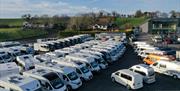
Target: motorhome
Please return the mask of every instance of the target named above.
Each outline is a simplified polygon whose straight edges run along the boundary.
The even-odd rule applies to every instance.
[[[15,64],[17,63],[11,62],[7,63],[0,64],[0,78],[8,75],[15,74],[19,74],[19,67]]]
[[[17,58],[15,57],[22,55],[21,50],[15,47],[11,47],[9,48],[4,48],[4,51],[8,53],[11,57],[13,61]]]
[[[57,52],[49,52],[45,54],[48,55],[52,58],[58,58],[66,56],[62,53],[60,52],[55,51]]]
[[[0,86],[0,91],[10,91],[4,88],[1,88]]]
[[[82,55],[94,58],[94,60],[98,63],[100,68],[102,69],[106,69],[108,67],[108,63],[103,59],[100,57],[93,54],[91,54],[84,52],[80,52],[76,53],[78,55]]]
[[[180,80],[180,62],[176,61],[171,62],[162,60],[158,61],[156,61],[156,62],[150,65],[150,67],[152,67],[153,68],[155,72],[167,75],[171,76],[175,79],[179,78]]]
[[[5,63],[14,61],[13,60],[13,58],[4,50],[6,49],[0,49],[0,63]]]
[[[88,50],[96,51],[102,53],[104,55],[105,61],[109,62],[107,63],[112,63],[113,61],[111,59],[110,54],[107,50],[96,48],[91,48]]]
[[[45,52],[54,51],[54,48],[52,44],[44,42],[40,43],[34,43],[34,50],[36,51],[40,51]]]
[[[141,74],[143,77],[143,82],[150,84],[150,83],[154,83],[156,81],[155,77],[155,73],[153,68],[149,67],[148,65],[142,64],[137,64],[139,65],[135,65],[129,68],[129,70],[133,71],[134,72]]]
[[[85,81],[90,80],[93,78],[93,75],[86,65],[85,63],[80,62],[71,60],[64,58],[59,58],[57,59],[53,59],[52,62],[56,62],[55,63],[69,67],[71,67],[75,69],[76,73],[78,73],[79,76],[82,81],[87,80]]]
[[[0,79],[0,87],[1,87],[10,91],[42,91],[41,85],[40,85],[39,81],[35,79],[30,77],[26,77],[18,74],[11,74],[13,75],[9,75],[5,77],[1,78]]]
[[[34,64],[37,63],[39,63],[39,61],[35,59],[34,59],[32,55],[21,55],[23,56],[18,56],[16,57],[16,61],[15,61],[18,66],[20,66],[20,68],[21,72],[26,71],[32,69],[36,68],[35,67]]]
[[[44,63],[35,64],[36,67],[44,69],[47,69],[55,72],[59,74],[58,75],[67,86],[67,87],[70,91],[70,89],[75,89],[79,88],[82,84],[82,82],[78,76],[74,69],[66,66],[63,66],[53,62],[42,62]]]
[[[0,43],[0,47],[4,48],[17,47],[15,48],[22,50],[20,51],[26,54],[34,54],[34,49],[28,45],[24,45],[19,42],[15,41],[9,41],[7,42],[2,42]]]
[[[143,62],[147,64],[152,64],[157,61],[162,60],[171,61],[175,61],[175,58],[172,56],[168,56],[164,55],[166,56],[158,55],[151,54],[149,55],[143,59]]]
[[[40,55],[35,55],[34,58],[35,59],[41,62],[50,62],[53,58],[50,57],[52,56],[45,54],[38,54]]]
[[[111,78],[113,82],[117,82],[125,86],[129,89],[138,89],[143,87],[143,77],[139,74],[131,71],[127,69],[121,69],[123,70],[119,70],[113,73],[112,72]]]
[[[100,68],[98,64],[93,58],[86,56],[82,55],[70,54],[71,55],[67,55],[65,58],[72,60],[73,60],[85,63],[88,68],[93,72],[99,72],[100,70]]]
[[[35,68],[37,69],[33,69],[28,71],[23,72],[23,76],[30,77],[31,77],[38,80],[39,81],[41,86],[42,86],[42,91],[67,91],[67,90],[66,86],[58,75],[58,74],[54,72],[47,69]]]

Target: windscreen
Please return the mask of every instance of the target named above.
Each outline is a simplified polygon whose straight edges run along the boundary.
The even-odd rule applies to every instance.
[[[64,85],[60,78],[59,77],[56,73],[50,72],[52,73],[45,74],[43,77],[47,78],[52,86],[53,86],[53,88],[57,89],[63,87]]]
[[[90,63],[93,68],[97,67],[98,65],[95,61]]]
[[[67,75],[70,80],[74,80],[78,79],[78,77],[76,73],[74,72],[72,72],[68,74]]]
[[[83,73],[85,73],[89,72],[89,69],[85,66],[81,68],[80,68]]]

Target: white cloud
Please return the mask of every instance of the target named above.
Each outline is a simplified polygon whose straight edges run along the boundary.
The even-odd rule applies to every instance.
[[[99,10],[98,8],[89,8],[86,6],[78,6],[72,5],[68,3],[60,1],[56,2],[48,1],[43,1],[33,2],[30,0],[0,0],[1,5],[0,6],[1,10],[0,8],[1,15],[0,13],[0,18],[18,17],[21,17],[21,15],[29,13],[33,15],[37,14],[38,15],[47,14],[49,15],[60,14],[58,15],[63,14],[68,14],[73,15],[77,13],[88,12],[95,11],[95,12]]]

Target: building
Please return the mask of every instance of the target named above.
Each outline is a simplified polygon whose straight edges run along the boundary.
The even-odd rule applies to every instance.
[[[140,26],[141,30],[142,28],[142,32],[155,34],[160,33],[164,33],[162,34],[167,33],[180,33],[180,18],[153,18],[151,19],[150,19],[145,22],[141,25]]]

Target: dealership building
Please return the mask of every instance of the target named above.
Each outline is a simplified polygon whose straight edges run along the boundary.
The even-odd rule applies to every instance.
[[[165,34],[170,33],[176,33],[180,34],[180,18],[154,18],[150,19],[145,22],[141,25],[140,26],[141,30],[142,28],[142,32],[155,34],[160,33],[164,33],[162,34],[167,33]]]

